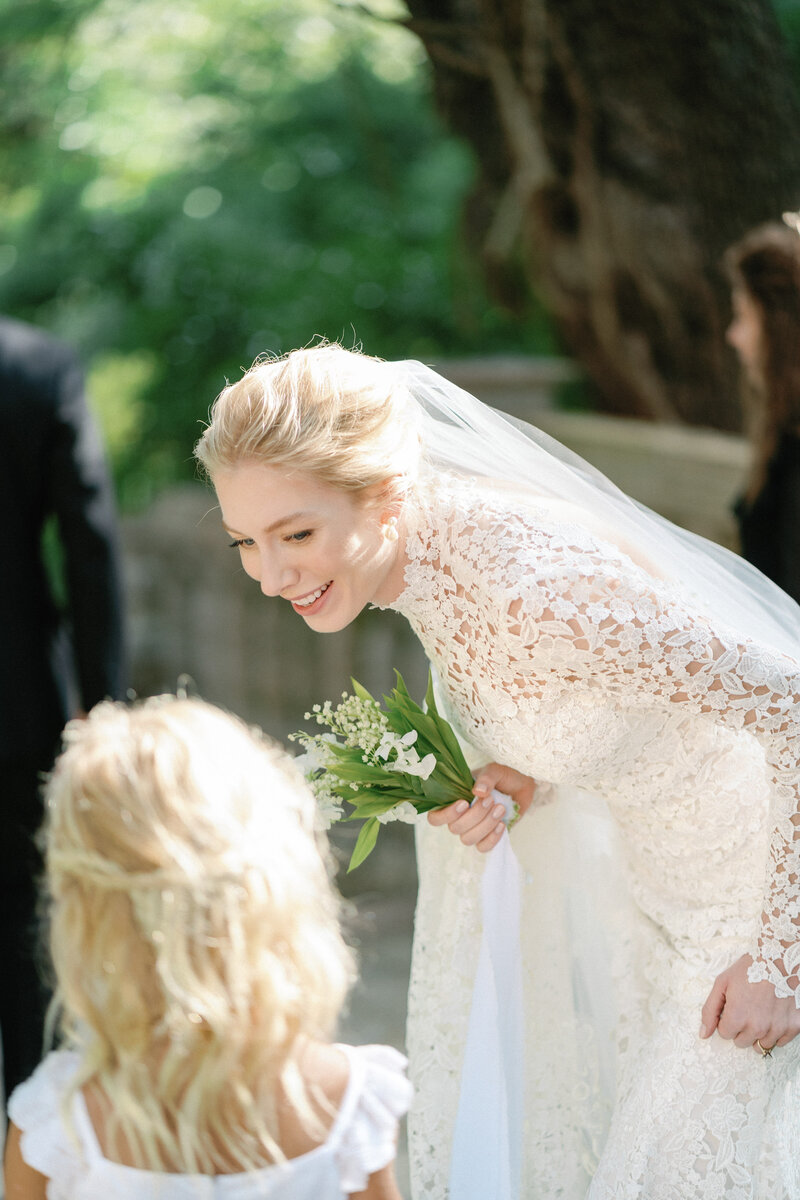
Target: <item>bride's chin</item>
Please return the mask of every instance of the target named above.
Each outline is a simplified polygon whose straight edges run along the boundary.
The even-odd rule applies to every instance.
[[[328,612],[323,610],[318,614],[303,615],[303,619],[310,628],[319,633],[334,633],[339,632],[351,625],[361,611],[348,613],[344,615],[338,614],[334,611]]]
[[[304,619],[307,625],[316,632],[325,634],[339,632],[353,623],[354,617],[349,617],[343,620],[334,618],[327,619],[324,615],[320,614],[318,618],[311,616]]]

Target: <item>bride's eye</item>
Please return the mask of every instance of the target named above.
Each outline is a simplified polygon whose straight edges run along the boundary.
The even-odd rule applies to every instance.
[[[254,545],[254,539],[250,538],[241,538],[237,539],[234,539],[228,543],[230,548],[248,548]]]
[[[300,543],[309,539],[312,535],[312,531],[306,530],[291,534],[286,540],[295,543]]]

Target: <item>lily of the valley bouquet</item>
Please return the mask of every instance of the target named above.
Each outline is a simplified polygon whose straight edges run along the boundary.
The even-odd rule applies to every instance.
[[[390,695],[383,698],[384,707],[353,679],[354,694],[343,693],[340,704],[316,704],[306,718],[331,731],[323,734],[296,733],[290,737],[304,746],[305,754],[296,760],[315,794],[325,826],[340,820],[364,820],[349,863],[349,871],[362,863],[375,846],[381,824],[394,820],[413,822],[417,816],[464,799],[472,801],[473,778],[453,729],[438,712],[430,675],[423,709],[411,699],[402,676],[396,671],[397,685]]]

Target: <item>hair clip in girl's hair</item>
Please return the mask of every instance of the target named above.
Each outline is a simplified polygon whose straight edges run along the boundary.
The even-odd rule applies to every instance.
[[[198,689],[195,681],[192,676],[186,673],[182,673],[177,677],[176,690],[176,697],[182,700],[198,696]]]

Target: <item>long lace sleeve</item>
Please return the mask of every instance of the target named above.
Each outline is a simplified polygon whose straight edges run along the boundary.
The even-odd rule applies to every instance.
[[[610,555],[584,539],[580,547],[562,547],[543,568],[541,558],[521,599],[511,601],[507,610],[515,632],[534,660],[569,673],[571,678],[617,694],[625,704],[680,704],[698,716],[756,737],[763,747],[770,774],[772,829],[762,917],[748,975],[751,982],[769,980],[779,997],[794,996],[800,1008],[800,706],[800,665],[755,644],[739,640],[693,610],[670,584],[657,580],[618,553]]]

